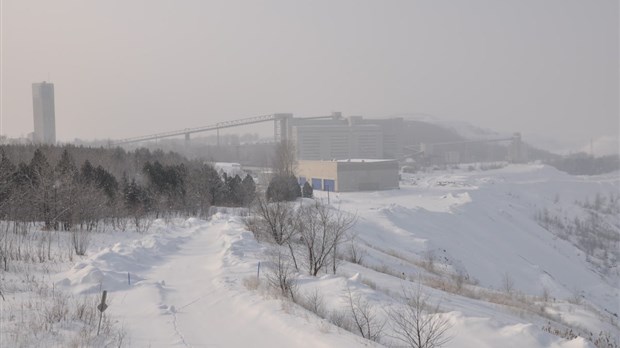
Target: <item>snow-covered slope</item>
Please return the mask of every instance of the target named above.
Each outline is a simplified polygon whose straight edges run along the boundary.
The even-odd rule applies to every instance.
[[[618,194],[620,180],[616,174],[598,177],[574,177],[542,165],[513,165],[503,169],[483,172],[457,172],[453,174],[425,174],[410,176],[408,183],[403,183],[399,191],[340,194],[331,202],[349,211],[357,212],[361,219],[356,229],[368,244],[387,250],[392,249],[416,258],[429,251],[448,261],[452,266],[478,279],[483,286],[499,288],[506,273],[514,279],[516,288],[528,294],[539,295],[546,286],[556,298],[566,298],[578,291],[599,307],[618,313],[618,268],[605,277],[587,261],[585,253],[541,227],[534,217],[543,209],[554,209],[564,205],[571,220],[580,213],[574,210],[575,201],[592,200],[596,194],[606,197],[610,194]]]
[[[620,180],[617,173],[595,177],[574,177],[542,165],[513,165],[499,170],[485,171],[423,174],[408,176],[399,191],[367,192],[340,194],[331,197],[331,203],[358,214],[358,239],[366,244],[367,257],[366,264],[380,269],[395,268],[410,278],[428,272],[418,266],[432,259],[443,274],[463,274],[481,287],[503,291],[508,278],[513,290],[530,296],[526,303],[544,295],[552,299],[551,304],[547,303],[543,313],[555,315],[558,321],[595,333],[606,329],[617,337],[619,333],[617,317],[620,310],[618,243],[620,239],[620,222],[617,214],[598,214],[614,236],[616,242],[608,246],[614,255],[603,267],[568,238],[564,240],[542,226],[536,217],[542,211],[549,211],[567,225],[576,218],[584,220],[593,213],[581,205],[598,197],[618,197]],[[471,315],[484,315],[486,310],[473,303],[452,302],[458,297],[448,297],[446,310],[458,310]],[[589,310],[580,314],[570,313],[579,310],[567,301],[583,303]],[[530,316],[527,320],[542,325],[543,319]],[[498,320],[506,323],[515,322],[515,317]],[[359,271],[359,267],[345,266],[353,272]],[[397,255],[399,260],[389,260],[390,255]],[[397,291],[399,286],[387,287]],[[440,294],[444,298],[452,295]]]
[[[584,337],[567,340],[543,331],[546,326],[561,329],[570,326],[584,332],[606,331],[617,338],[619,331],[617,321],[619,291],[617,262],[609,264],[596,263],[597,256],[587,257],[571,238],[560,239],[556,232],[544,229],[536,218],[543,209],[568,220],[585,215],[581,202],[592,201],[595,195],[618,194],[620,181],[616,174],[596,177],[573,177],[541,165],[515,165],[492,171],[462,171],[419,174],[404,177],[400,190],[331,194],[331,205],[357,214],[356,244],[365,255],[360,263],[342,262],[336,275],[324,274],[318,277],[298,275],[300,294],[320,293],[328,310],[346,307],[345,293],[348,289],[378,308],[389,308],[395,304],[403,287],[420,283],[424,292],[437,302],[452,326],[449,347],[592,347]],[[109,311],[128,331],[132,346],[295,347],[354,347],[376,345],[356,335],[337,328],[304,309],[252,289],[246,283],[255,278],[259,261],[266,261],[266,245],[258,243],[245,228],[240,217],[218,213],[208,221],[190,219],[169,226],[160,221],[155,232],[131,242],[124,242],[98,250],[55,279],[66,290],[81,294],[109,290],[111,302]],[[463,276],[464,284],[457,292],[446,282],[458,275]],[[616,217],[603,216],[604,222],[619,228]],[[315,192],[319,199],[327,198],[320,192]]]
[[[240,219],[217,214],[208,222],[190,219],[180,225],[130,243],[121,243],[103,249],[59,276],[58,283],[79,294],[99,291],[104,288],[110,292],[110,312],[129,332],[132,347],[250,347],[344,347],[362,345],[362,338],[347,333],[316,335],[320,323],[318,319],[305,319],[287,312],[278,300],[265,300],[257,294],[250,293],[242,285],[242,279],[255,275],[262,248],[255,240],[251,233],[244,230]],[[133,283],[128,284],[128,272]]]

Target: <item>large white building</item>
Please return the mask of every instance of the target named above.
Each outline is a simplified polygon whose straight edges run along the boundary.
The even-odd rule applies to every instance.
[[[41,83],[32,83],[33,109],[34,129],[33,140],[35,143],[50,144],[55,144],[56,140],[55,123],[54,87],[52,83],[43,82]]]

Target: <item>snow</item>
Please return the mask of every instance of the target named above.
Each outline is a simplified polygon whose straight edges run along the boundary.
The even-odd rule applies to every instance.
[[[596,193],[619,192],[620,180],[616,174],[589,177],[569,176],[545,165],[514,165],[491,171],[467,171],[461,170],[405,175],[398,190],[330,194],[331,205],[358,215],[356,239],[365,256],[361,265],[342,261],[337,274],[322,274],[318,277],[298,274],[299,294],[321,293],[327,310],[345,309],[347,289],[379,308],[378,315],[385,317],[385,309],[398,305],[402,288],[421,283],[422,289],[441,310],[452,326],[450,333],[453,337],[446,347],[594,347],[582,337],[568,340],[543,332],[542,327],[551,321],[559,328],[568,325],[596,333],[603,330],[618,338],[620,332],[610,313],[619,313],[618,268],[605,274],[588,262],[584,254],[568,241],[562,240],[540,226],[533,217],[542,207],[574,214],[580,213],[574,202],[593,198]],[[129,346],[144,347],[343,347],[380,346],[336,327],[312,313],[263,291],[250,289],[245,283],[256,278],[258,262],[265,264],[267,245],[257,242],[245,228],[241,217],[219,211],[207,221],[196,219],[157,220],[147,234],[116,232],[96,240],[85,256],[67,269],[52,276],[57,287],[76,296],[93,295],[108,290],[109,307],[106,312],[128,331]],[[472,281],[465,286],[473,293],[498,295],[507,274],[514,282],[515,294],[494,302],[483,296],[475,297],[443,290],[429,282],[457,272],[466,275]],[[512,305],[520,296],[531,298],[533,308],[544,307],[544,315]],[[554,300],[543,304],[538,298],[546,288]],[[577,293],[583,296],[582,305],[566,301]],[[425,264],[432,255],[434,272]],[[326,199],[326,193],[314,192],[318,199]]]
[[[454,260],[466,267],[467,271],[484,285],[498,288],[504,273],[514,276],[518,289],[535,296],[542,292],[542,282],[547,281],[557,287],[556,297],[566,297],[576,290],[588,292],[588,298],[596,304],[613,312],[618,312],[618,277],[604,278],[592,271],[584,256],[570,244],[554,237],[532,220],[536,210],[551,204],[556,194],[560,194],[563,201],[571,202],[591,198],[598,192],[605,195],[610,192],[618,192],[619,179],[616,175],[593,178],[571,176],[542,165],[521,165],[489,172],[461,173],[444,176],[421,176],[414,185],[401,185],[401,190],[396,192],[355,193],[335,195],[334,204],[351,211],[356,211],[361,218],[357,229],[361,236],[372,245],[386,245],[380,240],[387,240],[405,252],[414,252],[422,239],[427,250],[442,250]],[[413,237],[419,242],[409,243]]]
[[[209,222],[188,221],[183,228],[179,228],[143,238],[128,245],[117,244],[94,255],[62,275],[58,283],[69,287],[71,291],[81,293],[102,288],[110,291],[110,300],[115,316],[130,331],[132,346],[168,347],[175,346],[198,346],[231,347],[254,346],[262,347],[285,346],[301,346],[324,347],[359,345],[360,338],[351,334],[327,335],[316,335],[313,330],[308,330],[308,320],[282,312],[281,304],[277,300],[265,301],[258,295],[249,293],[241,286],[242,279],[255,275],[258,256],[261,248],[250,233],[244,230],[240,220],[218,214]],[[132,285],[127,285],[127,272],[133,273],[136,280]],[[124,275],[124,284],[121,280],[119,274]]]

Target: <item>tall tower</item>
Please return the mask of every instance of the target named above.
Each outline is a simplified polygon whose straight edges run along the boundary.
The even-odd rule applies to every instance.
[[[33,141],[36,143],[51,144],[55,144],[56,140],[55,129],[55,117],[54,94],[54,84],[45,82],[32,84],[33,105],[34,131]]]

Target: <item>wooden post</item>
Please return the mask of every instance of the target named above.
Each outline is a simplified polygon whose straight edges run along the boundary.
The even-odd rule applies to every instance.
[[[102,318],[103,313],[107,308],[108,307],[105,302],[106,300],[107,295],[107,291],[105,290],[104,289],[102,296],[101,302],[97,307],[97,308],[100,312],[100,318],[98,326],[97,336],[99,335]]]
[[[261,264],[259,260],[257,267],[257,281],[259,280],[260,274],[260,266]]]

